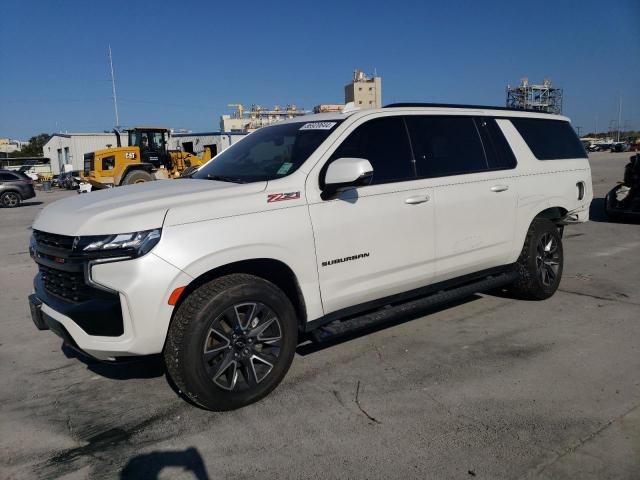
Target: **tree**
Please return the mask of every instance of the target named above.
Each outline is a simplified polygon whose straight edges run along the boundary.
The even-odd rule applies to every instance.
[[[38,157],[43,156],[43,146],[48,142],[52,135],[45,133],[41,133],[41,134],[34,136],[29,139],[29,143],[23,146],[21,150],[12,153],[11,156],[14,157]]]

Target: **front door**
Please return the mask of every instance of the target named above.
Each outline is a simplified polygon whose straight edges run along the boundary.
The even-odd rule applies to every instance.
[[[310,214],[314,233],[321,294],[325,314],[430,284],[433,271],[434,245],[432,234],[434,217],[433,191],[417,180],[404,121],[401,117],[388,116],[370,120],[354,129],[332,155],[322,168],[318,167],[308,178],[307,185]],[[328,200],[321,200],[317,194],[326,168],[331,161],[343,157],[367,158],[374,169],[372,183],[368,186],[349,189]]]

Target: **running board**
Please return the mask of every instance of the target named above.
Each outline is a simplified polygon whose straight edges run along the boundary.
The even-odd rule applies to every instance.
[[[312,330],[310,334],[315,341],[320,342],[386,323],[393,319],[395,315],[412,310],[420,310],[452,302],[472,295],[504,286],[514,282],[519,276],[518,271],[510,271],[495,275],[492,275],[480,280],[457,287],[438,291],[427,296],[395,305],[384,307],[373,312],[344,320],[337,320]]]

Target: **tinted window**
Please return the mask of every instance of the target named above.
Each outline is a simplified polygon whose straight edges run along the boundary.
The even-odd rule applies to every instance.
[[[551,120],[524,118],[512,118],[511,121],[525,141],[537,159],[542,160],[579,158],[588,158],[583,146],[569,122],[558,120]]]
[[[477,117],[476,124],[481,137],[490,170],[511,169],[516,167],[517,162],[515,156],[512,151],[510,146],[504,136],[495,119],[486,117]]]
[[[371,120],[360,126],[350,134],[334,153],[326,166],[333,160],[343,157],[363,158],[369,160],[373,168],[372,184],[380,184],[406,180],[415,178],[411,156],[411,152],[405,126],[402,117],[387,117]]]
[[[419,177],[432,177],[452,175],[484,171],[488,169],[487,163],[478,133],[472,117],[434,116],[408,116],[406,119],[416,164],[417,172]]]
[[[18,177],[10,173],[0,173],[0,180],[5,181],[13,181],[18,180]]]
[[[248,135],[236,144],[219,154],[214,161],[207,163],[194,174],[194,178],[231,181],[241,183],[270,180],[284,177],[292,173],[300,167],[330,134],[341,121],[329,121],[327,122],[305,122],[285,123],[262,128]]]

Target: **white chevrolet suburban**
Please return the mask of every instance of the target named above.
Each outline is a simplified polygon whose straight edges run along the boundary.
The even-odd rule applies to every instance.
[[[29,301],[35,326],[54,331],[73,347],[100,360],[163,353],[169,377],[189,399],[207,409],[230,410],[256,401],[275,389],[289,368],[301,333],[332,330],[368,311],[420,298],[437,303],[503,286],[520,298],[544,300],[557,290],[563,267],[562,233],[565,224],[587,221],[592,194],[590,167],[583,147],[566,117],[504,108],[424,104],[395,104],[379,109],[305,116],[256,130],[200,168],[191,178],[115,188],[59,201],[45,208],[35,222],[29,250],[39,269]]]

